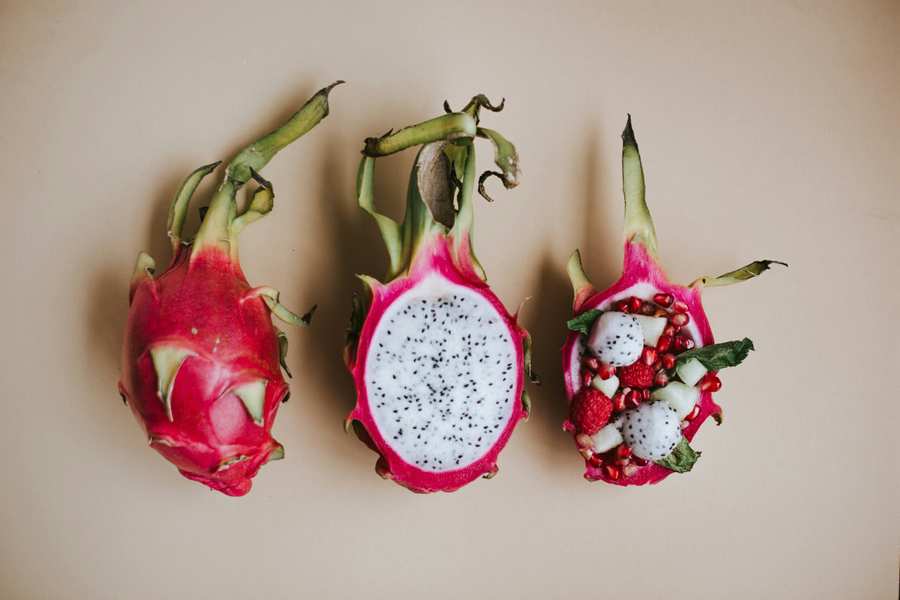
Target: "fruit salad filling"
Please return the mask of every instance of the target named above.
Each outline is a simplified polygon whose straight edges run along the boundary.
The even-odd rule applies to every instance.
[[[677,472],[689,471],[699,456],[682,433],[700,413],[701,394],[717,392],[723,386],[717,374],[718,369],[739,364],[754,347],[749,339],[703,346],[691,321],[688,305],[667,293],[656,293],[646,299],[630,296],[614,301],[604,309],[586,310],[568,322],[568,328],[579,333],[580,343],[572,368],[577,389],[570,406],[570,416],[563,429],[573,432],[576,444],[590,469],[602,470],[606,477],[614,481],[632,477],[642,468],[653,463]],[[718,422],[721,415],[713,414]]]

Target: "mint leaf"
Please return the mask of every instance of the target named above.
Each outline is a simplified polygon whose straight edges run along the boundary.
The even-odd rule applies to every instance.
[[[728,367],[737,366],[746,358],[750,350],[754,350],[753,342],[748,338],[739,340],[713,344],[684,352],[678,355],[676,364],[680,365],[692,359],[699,360],[709,371],[716,371]]]
[[[691,448],[686,438],[682,438],[671,454],[665,458],[655,463],[674,472],[682,473],[690,471],[702,453]]]
[[[593,323],[602,312],[601,310],[596,309],[592,309],[582,313],[567,321],[567,325],[568,329],[587,335],[588,334]]]

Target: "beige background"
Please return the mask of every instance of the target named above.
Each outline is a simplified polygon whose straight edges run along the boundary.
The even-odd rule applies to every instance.
[[[499,598],[896,598],[898,540],[897,278],[900,171],[900,6],[897,2],[649,3],[394,3],[390,2],[172,3],[7,2],[0,4],[0,174],[3,182],[4,332],[0,355],[5,412],[0,423],[0,450],[5,460],[0,508],[0,598],[28,598]],[[519,145],[524,173],[521,187],[477,208],[477,249],[498,294],[511,306],[532,295],[523,318],[534,334],[544,386],[533,390],[535,416],[518,430],[502,457],[500,476],[451,495],[415,496],[374,476],[374,455],[340,428],[354,395],[339,354],[355,272],[380,273],[387,262],[372,223],[354,207],[353,180],[362,138],[438,114],[445,97],[457,107],[476,91],[507,98],[507,110],[488,119]],[[263,470],[250,497],[230,500],[183,479],[148,447],[115,389],[129,273],[139,249],[167,259],[164,219],[168,199],[187,171],[230,153],[286,116],[317,88],[340,77],[350,82],[333,93],[332,116],[265,170],[279,192],[275,213],[242,236],[244,265],[252,283],[276,285],[292,307],[321,306],[312,330],[290,332],[293,397],[275,426],[289,458]],[[620,133],[627,112],[634,114],[665,266],[681,282],[761,257],[786,259],[792,266],[740,287],[709,290],[707,306],[719,338],[752,335],[759,352],[724,378],[725,427],[706,426],[695,444],[705,452],[695,472],[647,489],[619,489],[584,483],[581,462],[559,428],[565,412],[558,361],[571,292],[562,272],[566,256],[578,245],[598,286],[613,281],[621,258]],[[378,180],[381,203],[397,212],[412,154],[383,161]]]

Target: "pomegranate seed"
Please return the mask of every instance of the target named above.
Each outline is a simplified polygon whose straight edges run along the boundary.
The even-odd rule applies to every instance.
[[[629,313],[631,308],[628,299],[624,300],[620,300],[615,303],[614,306],[615,309],[620,312]]]
[[[667,385],[669,381],[669,377],[664,370],[659,370],[656,374],[654,378],[654,385],[660,387]]]
[[[622,458],[618,458],[615,462],[616,466],[622,467],[626,466],[630,464],[630,459],[626,457]]]
[[[693,420],[698,416],[700,411],[700,407],[699,405],[695,405],[689,414],[685,416],[685,420],[689,422]]]
[[[674,350],[677,352],[681,352],[692,349],[695,345],[694,341],[690,338],[682,336],[677,336],[673,341]]]
[[[585,388],[591,385],[593,378],[593,373],[585,369],[581,372],[582,380],[582,384]]]
[[[636,456],[632,456],[632,460],[635,465],[641,466],[645,466],[649,463],[646,460]]]
[[[636,313],[640,311],[643,305],[643,301],[639,298],[632,296],[628,301],[631,312]]]
[[[592,372],[596,373],[598,369],[599,365],[599,360],[594,357],[587,357],[583,359],[583,366],[588,369]]]
[[[603,362],[599,362],[597,373],[601,379],[605,380],[610,378],[616,371],[615,367]]]
[[[585,460],[590,460],[594,455],[591,449],[587,448],[580,448],[579,452]]]
[[[623,443],[619,445],[616,449],[616,453],[617,457],[622,458],[626,458],[631,456],[632,452],[630,447]]]
[[[630,477],[636,474],[638,470],[638,466],[631,464],[623,468],[622,472],[625,477]]]
[[[613,395],[612,402],[614,411],[621,412],[625,410],[625,397],[623,393],[619,392]]]
[[[594,454],[588,459],[591,466],[595,468],[599,468],[603,466],[604,462],[603,457],[598,454]]]
[[[675,336],[676,330],[675,326],[668,324],[664,329],[662,334],[663,336],[667,336],[671,338]]]
[[[653,296],[654,302],[659,305],[667,308],[671,306],[674,300],[673,295],[664,293],[658,293]]]
[[[618,468],[610,465],[606,465],[604,469],[608,477],[613,480],[618,480],[620,476],[620,472]]]
[[[676,361],[676,356],[671,353],[666,353],[662,355],[661,360],[662,366],[666,369],[674,369]]]
[[[642,352],[641,358],[644,364],[648,366],[652,366],[655,362],[656,363],[658,358],[656,349],[648,346],[645,346]]]
[[[686,325],[690,321],[690,317],[687,313],[679,312],[670,317],[670,322],[677,327],[682,327]]]
[[[643,401],[649,401],[651,397],[651,390],[648,388],[646,388],[642,390],[641,391]]]
[[[639,390],[632,390],[628,392],[626,399],[626,403],[630,406],[635,408],[639,406],[642,400],[643,396],[642,392]]]
[[[675,300],[672,307],[676,313],[686,313],[688,310],[688,305],[684,302],[680,300]]]
[[[671,346],[673,337],[666,335],[661,335],[658,340],[656,345],[656,349],[660,352],[664,352],[668,351]]]
[[[721,389],[721,380],[716,376],[712,374],[706,374],[701,381],[699,387],[702,392],[715,392]]]
[[[593,442],[592,438],[588,435],[584,433],[580,433],[575,436],[575,441],[580,449],[589,449],[593,446]]]

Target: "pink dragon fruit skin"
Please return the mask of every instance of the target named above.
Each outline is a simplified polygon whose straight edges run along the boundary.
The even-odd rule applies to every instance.
[[[658,262],[655,230],[644,196],[644,175],[629,116],[623,136],[623,170],[625,205],[625,235],[623,273],[618,281],[603,291],[596,291],[584,272],[579,251],[574,251],[567,268],[574,292],[573,312],[576,316],[592,309],[609,310],[615,302],[634,296],[648,300],[658,293],[669,294],[686,305],[690,320],[687,328],[698,347],[714,344],[715,340],[702,304],[701,293],[704,287],[727,285],[757,276],[778,261],[760,260],[718,277],[701,277],[686,287],[669,281]],[[586,470],[583,476],[590,481],[602,481],[622,486],[658,483],[674,472],[653,462],[640,467],[632,474],[612,478],[602,466],[595,466],[585,459]],[[563,347],[562,354],[565,390],[570,402],[582,386],[579,375],[582,351],[581,335],[571,331]],[[701,391],[698,403],[699,412],[681,433],[689,443],[704,422],[711,416],[721,425],[722,409],[714,400],[711,391]],[[563,429],[572,430],[571,424],[567,421]]]
[[[497,458],[518,422],[527,417],[529,403],[524,389],[525,375],[530,373],[529,337],[490,289],[471,248],[472,200],[475,175],[474,136],[487,137],[495,143],[499,176],[506,187],[513,187],[517,170],[515,149],[496,132],[478,127],[478,110],[491,107],[484,96],[478,96],[464,109],[378,139],[367,140],[358,183],[360,205],[376,219],[391,255],[391,266],[386,283],[361,275],[369,296],[366,308],[357,304],[344,357],[357,387],[357,402],[345,424],[379,455],[375,472],[415,492],[453,491],[482,476],[491,478],[497,471]],[[402,225],[374,211],[371,194],[374,158],[423,143],[411,176],[406,216]],[[422,331],[457,318],[460,330],[448,326],[420,356],[441,357],[441,348],[490,330],[492,341],[474,342],[472,364],[503,360],[503,372],[488,381],[476,374],[477,366],[467,367],[465,358],[452,358],[419,372],[405,351],[420,340],[409,324],[420,301],[423,311],[435,309],[430,319],[422,319]],[[453,209],[452,186],[448,168],[459,172],[458,209]],[[408,388],[388,386],[409,367]],[[466,330],[468,317],[484,319],[483,327]],[[495,413],[481,407],[490,399],[501,407]],[[438,396],[436,380],[445,383],[446,396]],[[464,395],[454,395],[465,389],[476,390],[471,401]],[[492,392],[494,384],[505,386],[503,394]],[[391,328],[401,340],[391,345]],[[478,420],[490,414],[492,426]],[[401,393],[418,385],[417,393]],[[483,393],[484,404],[473,399]],[[461,307],[472,305],[471,315]],[[454,214],[445,213],[449,205]]]
[[[264,463],[284,457],[284,449],[270,434],[279,405],[288,398],[288,386],[281,373],[286,351],[286,337],[272,324],[271,313],[292,324],[307,325],[311,314],[296,316],[279,304],[278,293],[270,287],[251,288],[241,269],[237,253],[237,237],[242,227],[271,211],[274,197],[271,185],[256,173],[281,149],[310,130],[328,114],[328,87],[315,94],[285,125],[243,150],[231,163],[193,242],[183,242],[181,232],[190,197],[202,179],[216,168],[218,163],[199,168],[187,178],[171,207],[168,227],[173,249],[172,264],[155,278],[153,259],[141,252],[131,285],[129,314],[122,353],[122,376],[118,389],[145,431],[151,447],[176,466],[184,476],[231,496],[242,496],[251,490],[251,481]],[[238,212],[235,192],[251,177],[260,183],[246,209]]]

